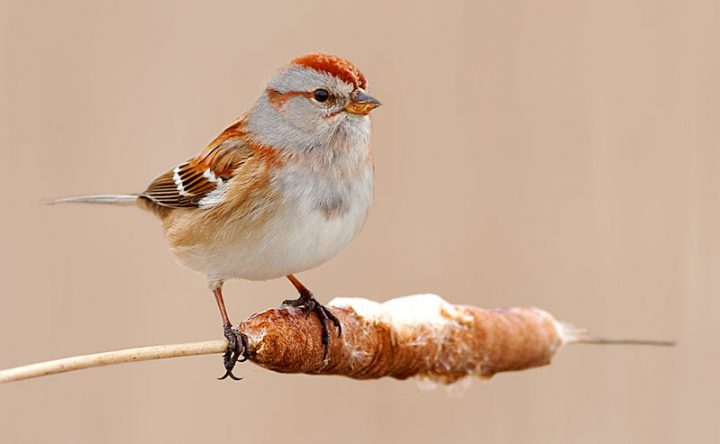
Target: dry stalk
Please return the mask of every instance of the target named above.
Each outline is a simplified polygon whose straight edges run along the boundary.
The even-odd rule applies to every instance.
[[[582,330],[557,321],[548,313],[536,308],[483,309],[464,305],[453,305],[434,295],[416,295],[391,300],[382,304],[359,298],[337,298],[328,305],[343,325],[343,336],[331,338],[328,358],[322,361],[323,347],[320,340],[320,327],[316,318],[293,308],[270,309],[252,316],[241,323],[239,329],[248,336],[250,360],[263,367],[277,372],[336,375],[359,379],[422,377],[445,383],[451,383],[468,376],[489,377],[498,372],[518,370],[549,364],[554,353],[567,343],[628,343],[648,345],[674,345],[668,342],[652,341],[618,341],[588,337]],[[8,382],[93,367],[129,362],[206,354],[223,353],[227,345],[225,339],[184,344],[153,346],[87,355],[44,362],[0,371],[0,382]]]

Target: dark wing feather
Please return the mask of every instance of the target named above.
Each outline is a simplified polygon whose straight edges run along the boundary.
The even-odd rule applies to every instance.
[[[224,185],[233,175],[237,168],[243,164],[253,154],[243,139],[244,119],[241,119],[218,136],[205,151],[198,156],[180,165],[155,179],[141,195],[154,203],[163,207],[174,208],[192,208],[199,207],[203,198]]]

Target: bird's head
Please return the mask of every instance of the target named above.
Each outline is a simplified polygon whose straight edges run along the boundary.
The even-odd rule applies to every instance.
[[[262,143],[292,149],[311,150],[336,143],[352,143],[355,139],[368,141],[370,128],[369,113],[380,105],[379,101],[367,93],[367,79],[352,63],[338,56],[313,53],[295,59],[275,74],[249,114],[249,129]]]

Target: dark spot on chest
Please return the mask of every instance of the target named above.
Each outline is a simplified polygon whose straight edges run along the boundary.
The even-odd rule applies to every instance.
[[[348,205],[346,200],[340,194],[323,197],[316,202],[317,209],[322,212],[326,220],[332,219],[332,218],[344,215],[348,210]]]

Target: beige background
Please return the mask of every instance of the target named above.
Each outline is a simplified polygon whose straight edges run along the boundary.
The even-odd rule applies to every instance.
[[[486,306],[535,305],[606,336],[677,339],[676,349],[573,346],[560,353],[549,367],[476,381],[458,398],[442,390],[420,391],[412,381],[357,382],[341,378],[278,375],[243,364],[243,383],[217,382],[221,360],[215,356],[96,369],[0,387],[0,443],[159,442],[460,442],[647,443],[718,442],[720,422],[720,296],[720,5],[715,1],[340,2],[215,2],[5,1],[0,3],[0,183],[3,199],[0,222],[0,367],[106,349],[220,337],[219,317],[201,277],[175,264],[166,251],[156,220],[131,208],[40,206],[43,198],[86,193],[140,191],[153,177],[194,153],[251,104],[274,69],[299,54],[319,50],[339,53],[357,63],[370,80],[370,91],[386,104],[374,114],[373,148],[377,167],[377,196],[364,232],[339,258],[301,277],[325,302],[337,295],[386,298],[420,292],[437,292],[453,302]],[[226,289],[229,308],[235,320],[294,295],[287,281],[232,283]]]

